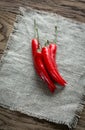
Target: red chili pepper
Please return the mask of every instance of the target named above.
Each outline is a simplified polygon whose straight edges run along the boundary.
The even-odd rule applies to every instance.
[[[59,72],[58,69],[56,62],[56,57],[57,45],[56,46],[57,40],[57,26],[55,26],[55,38],[54,43],[51,42],[50,44],[48,40],[47,42],[49,46],[48,45],[50,55],[51,57],[52,63],[53,63],[58,74],[61,78],[61,79],[66,85],[66,82],[62,77]]]
[[[42,59],[42,53],[38,51],[39,47],[39,43],[37,39],[33,39],[32,42],[32,52],[34,64],[37,74],[40,76],[43,81],[47,83],[48,87],[52,93],[53,93],[56,88],[56,87],[52,81],[51,80],[44,66]]]
[[[63,79],[58,70],[58,66],[56,62],[56,55],[57,45],[54,43],[50,43],[49,46],[49,53],[51,57],[51,60],[55,67],[56,70],[57,68],[57,72],[60,77],[61,77],[62,81],[66,84],[66,81]]]
[[[46,68],[49,74],[52,78],[54,80],[61,85],[65,86],[65,83],[61,77],[58,71],[55,67],[55,64],[53,64],[49,51],[50,50],[46,47],[43,47],[42,50],[43,61]]]

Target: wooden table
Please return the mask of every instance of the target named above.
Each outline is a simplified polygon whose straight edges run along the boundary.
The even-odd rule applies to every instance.
[[[85,0],[0,0],[0,57],[2,56],[4,48],[5,48],[7,41],[9,37],[9,35],[12,30],[15,19],[17,14],[19,14],[18,8],[21,6],[26,7],[28,6],[34,8],[41,10],[49,11],[50,12],[54,12],[61,15],[78,21],[85,22]],[[40,120],[36,118],[30,117],[26,115],[22,114],[18,112],[14,112],[8,109],[7,109],[0,107],[0,130],[68,130],[67,126],[61,125],[57,125],[53,123],[48,122],[44,120]],[[74,130],[85,130],[85,108],[81,114],[81,118],[80,118],[76,129]]]

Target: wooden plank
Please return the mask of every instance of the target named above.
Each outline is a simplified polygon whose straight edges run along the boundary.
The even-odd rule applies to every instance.
[[[53,130],[58,129],[56,130],[61,130],[62,126],[63,125],[56,125],[52,123],[50,123],[44,120],[38,120],[40,119],[30,117],[24,114],[22,114],[18,112],[14,112],[7,109],[5,109],[1,107],[0,108],[0,129],[3,130],[1,129],[6,130],[4,129],[9,130]],[[67,130],[67,127],[65,126],[63,126],[63,130]]]
[[[21,6],[25,7],[29,7],[27,6],[41,10],[49,11],[50,12],[54,12],[61,15],[78,21],[85,22],[85,0],[21,0],[2,0],[4,1],[0,1],[0,57],[2,56],[3,52],[10,34],[13,28],[13,26],[16,16],[19,12],[18,8]],[[0,107],[0,130],[56,130],[68,130],[68,128],[66,126],[62,125],[57,125],[53,123],[50,123],[44,120],[40,120],[36,118],[33,118],[29,116],[22,114],[18,112],[14,112],[10,110]],[[81,118],[80,118],[76,129],[74,130],[84,130],[85,128],[85,107],[83,111],[81,114]]]
[[[27,7],[27,6],[39,9],[40,10],[42,10],[54,12],[63,16],[77,20],[83,22],[85,22],[85,0],[39,0],[41,1],[37,0],[16,0],[18,1],[14,0],[13,1],[11,0],[2,0],[4,1],[0,1],[0,10],[8,12],[11,12],[17,14],[18,12],[18,7],[21,6]]]

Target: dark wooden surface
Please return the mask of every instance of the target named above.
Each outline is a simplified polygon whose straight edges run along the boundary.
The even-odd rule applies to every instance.
[[[5,48],[7,41],[12,30],[15,19],[17,14],[19,14],[19,12],[18,8],[21,6],[26,7],[30,7],[51,12],[54,12],[61,15],[78,21],[83,22],[85,23],[85,0],[0,0],[0,57],[2,56],[4,48]],[[40,120],[36,118],[30,117],[26,115],[22,114],[18,112],[14,112],[10,110],[0,107],[0,130],[68,130],[68,128],[66,126],[62,125],[58,125],[48,122],[44,120]],[[80,118],[76,129],[74,130],[85,130],[85,108],[81,114],[80,113],[81,118]]]

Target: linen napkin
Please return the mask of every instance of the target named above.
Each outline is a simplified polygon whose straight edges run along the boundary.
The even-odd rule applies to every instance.
[[[18,15],[14,24],[13,32],[10,35],[7,45],[6,49],[0,63],[0,105],[6,107],[13,110],[17,110],[28,115],[42,119],[45,119],[49,121],[61,124],[66,124],[69,128],[75,127],[79,117],[79,114],[82,110],[84,104],[85,82],[85,24],[83,23],[78,22],[65,18],[56,14],[49,13],[32,9],[30,8],[26,9],[21,7],[20,10],[21,13]],[[37,23],[39,30],[40,42],[42,46],[43,46],[47,39],[48,40],[53,41],[54,37],[55,39],[55,34],[54,30],[56,24],[58,28],[57,35],[57,47],[58,45],[56,61],[57,62],[59,71],[64,78],[67,82],[68,83],[64,89],[56,84],[58,87],[54,94],[51,94],[46,85],[37,75],[34,68],[33,63],[31,51],[31,41],[34,36],[34,18],[37,22]]]

